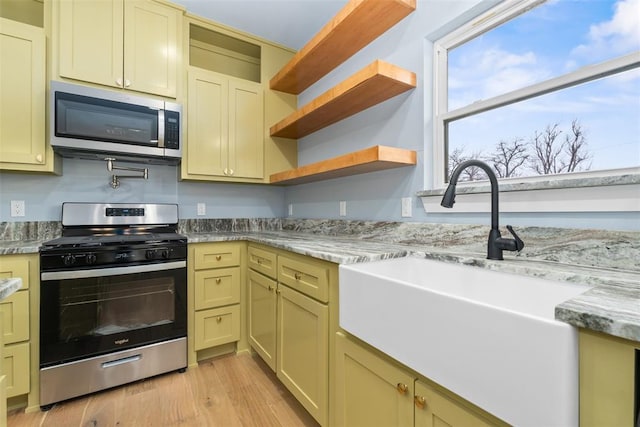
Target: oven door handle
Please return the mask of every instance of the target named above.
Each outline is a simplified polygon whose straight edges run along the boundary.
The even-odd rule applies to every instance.
[[[150,272],[170,270],[181,268],[186,268],[186,261],[176,261],[161,263],[109,268],[104,268],[85,270],[76,270],[49,272],[41,272],[41,281],[52,280],[59,280],[102,277],[111,276]]]

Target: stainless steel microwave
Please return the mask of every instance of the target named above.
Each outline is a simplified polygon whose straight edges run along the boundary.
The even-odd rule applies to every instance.
[[[51,81],[50,142],[54,150],[64,156],[97,159],[111,157],[126,161],[141,161],[149,163],[174,164],[180,162],[182,150],[181,137],[181,105],[128,93],[105,90],[57,81]]]

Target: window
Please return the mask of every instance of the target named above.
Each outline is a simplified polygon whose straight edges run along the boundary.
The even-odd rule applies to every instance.
[[[640,162],[640,0],[507,0],[474,21],[435,43],[435,83],[436,143],[434,151],[434,187],[442,188],[455,166],[463,160],[474,158],[483,160],[493,167],[498,177],[517,181],[571,178],[619,173],[623,170],[637,172]],[[486,179],[482,171],[470,168],[461,175],[461,180],[472,181]]]

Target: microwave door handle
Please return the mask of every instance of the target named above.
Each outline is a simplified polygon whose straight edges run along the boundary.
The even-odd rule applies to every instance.
[[[165,148],[165,112],[163,109],[159,109],[161,110],[158,110],[158,135],[157,146],[160,148]],[[155,141],[150,141],[153,142]]]

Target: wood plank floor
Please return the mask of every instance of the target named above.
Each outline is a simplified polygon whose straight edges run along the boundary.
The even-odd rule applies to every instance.
[[[21,410],[11,412],[8,417],[8,427],[32,427],[36,426],[65,427],[99,427],[116,426],[120,427],[165,426],[277,426],[288,427],[317,426],[316,422],[284,387],[259,357],[247,354],[223,356],[201,362],[197,368],[190,368],[184,373],[171,373],[57,404],[48,412],[25,413]]]

